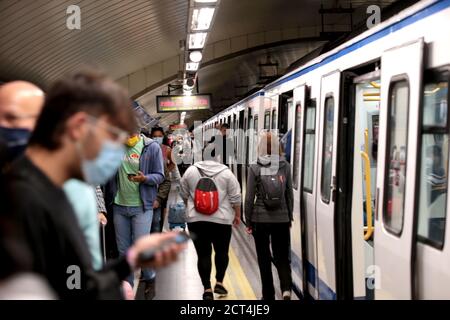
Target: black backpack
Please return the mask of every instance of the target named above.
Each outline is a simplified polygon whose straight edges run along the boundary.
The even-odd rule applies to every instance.
[[[261,196],[265,207],[269,210],[277,209],[281,207],[284,200],[285,195],[286,181],[286,177],[284,171],[279,168],[276,174],[271,175],[265,174],[261,174],[261,170],[259,166],[257,167],[258,172],[254,172],[257,178],[257,182],[259,182]]]

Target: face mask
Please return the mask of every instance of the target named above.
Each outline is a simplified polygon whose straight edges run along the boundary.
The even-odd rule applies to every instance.
[[[126,143],[128,147],[134,147],[139,141],[139,136],[133,136],[128,139]]]
[[[82,162],[82,170],[85,181],[90,184],[94,186],[101,185],[105,183],[116,173],[120,166],[123,160],[125,153],[125,148],[122,144],[115,142],[107,141],[103,143],[100,151],[96,158],[91,160],[83,159]]]
[[[163,137],[154,137],[153,140],[154,140],[160,145],[162,145],[163,139]]]
[[[31,134],[31,130],[20,128],[10,128],[0,127],[0,137],[3,138],[6,145],[8,149],[8,157],[10,161],[17,157],[23,153],[28,143]]]
[[[433,159],[429,158],[426,158],[426,162],[425,163],[427,168],[433,167],[433,163],[434,163]]]

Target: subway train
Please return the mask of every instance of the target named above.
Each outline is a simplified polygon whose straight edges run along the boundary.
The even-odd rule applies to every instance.
[[[450,70],[450,0],[425,0],[414,5],[269,84],[263,89],[222,111],[202,124],[203,132],[225,122],[231,125],[231,130],[242,129],[234,138],[237,162],[229,165],[241,183],[244,199],[248,164],[256,161],[258,134],[245,134],[252,131],[275,130],[281,135],[291,131],[291,164],[295,199],[294,219],[291,231],[291,259],[294,290],[305,298],[322,299],[450,299],[450,232],[445,232],[450,223],[446,218],[448,207],[449,134],[448,89]]]

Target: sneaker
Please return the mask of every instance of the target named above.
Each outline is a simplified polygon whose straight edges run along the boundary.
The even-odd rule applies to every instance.
[[[221,297],[227,296],[228,292],[225,288],[225,287],[219,284],[216,284],[214,288],[214,293],[218,294]]]
[[[205,291],[203,294],[203,300],[214,300],[214,297],[213,292],[209,291]]]
[[[290,291],[284,291],[283,294],[283,300],[291,300],[291,295]]]

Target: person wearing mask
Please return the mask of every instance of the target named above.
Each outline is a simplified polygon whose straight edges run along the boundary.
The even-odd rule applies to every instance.
[[[161,232],[163,227],[164,219],[163,213],[166,207],[167,203],[168,196],[171,188],[171,183],[169,166],[173,170],[175,166],[171,159],[171,149],[167,145],[163,144],[165,137],[164,133],[163,128],[159,127],[154,127],[151,131],[151,138],[155,141],[161,146],[161,150],[163,155],[164,165],[164,173],[165,177],[163,182],[159,186],[157,195],[155,200],[153,204],[153,219],[152,223],[151,232]]]
[[[138,256],[145,251],[155,249],[166,241],[175,237],[175,233],[147,235],[137,240],[120,258],[110,262],[99,271],[93,270],[90,252],[72,207],[63,190],[64,183],[71,179],[82,180],[94,186],[103,184],[115,174],[121,163],[125,153],[124,144],[128,135],[133,131],[135,120],[127,92],[113,81],[99,72],[88,70],[69,74],[52,85],[47,94],[44,106],[35,127],[24,155],[14,161],[6,174],[4,181],[6,185],[2,203],[7,203],[19,227],[19,232],[31,252],[32,270],[45,278],[60,299],[122,299],[121,282],[137,268],[163,266],[173,261],[184,246],[174,244],[158,252],[152,262],[141,261]],[[2,215],[8,213],[2,210]],[[22,200],[26,194],[26,201]]]
[[[282,295],[284,300],[290,300],[292,282],[290,260],[290,228],[293,217],[293,192],[290,165],[281,155],[281,148],[275,148],[272,144],[272,133],[266,131],[260,139],[258,163],[250,165],[247,181],[247,192],[245,202],[245,211],[248,233],[253,235],[255,243],[261,279],[263,300],[274,300],[275,296],[271,264],[273,259],[279,276]]]
[[[228,293],[226,289],[223,285],[223,280],[228,266],[229,258],[228,254],[232,230],[232,225],[236,226],[240,224],[241,192],[239,183],[234,175],[228,167],[218,162],[215,157],[205,157],[210,160],[200,161],[189,167],[181,179],[181,196],[186,204],[186,219],[188,223],[189,232],[193,234],[193,240],[198,258],[198,262],[197,266],[204,289],[203,300],[214,300],[213,292],[210,281],[212,264],[211,263],[213,246],[215,251],[216,284],[214,288],[214,292],[224,297]],[[194,201],[196,192],[197,184],[202,177],[209,177],[213,179],[218,190],[218,207],[217,211],[210,215],[206,215],[197,211]],[[204,151],[208,153],[208,146]]]
[[[114,227],[115,227],[117,247],[120,255],[124,255],[134,242],[141,237],[150,233],[153,216],[153,206],[157,196],[158,187],[164,180],[164,171],[162,151],[158,143],[142,134],[135,132],[129,136],[126,142],[126,146],[125,155],[117,173],[114,178],[109,181],[107,188],[112,196],[113,202]],[[142,269],[142,279],[139,284],[137,298],[140,299],[144,298],[148,300],[152,299],[154,295],[155,281],[155,271],[150,269]],[[131,286],[134,287],[134,275],[130,274],[127,279]],[[144,291],[144,295],[140,294]]]
[[[0,169],[3,171],[7,165],[25,150],[29,138],[44,103],[44,92],[38,87],[31,83],[23,81],[13,81],[0,86]]]

